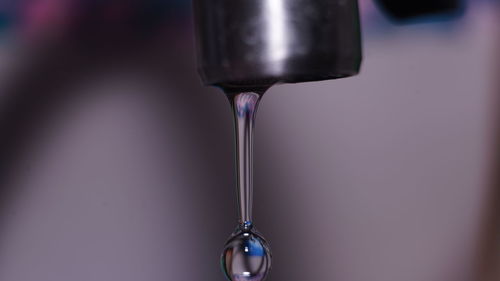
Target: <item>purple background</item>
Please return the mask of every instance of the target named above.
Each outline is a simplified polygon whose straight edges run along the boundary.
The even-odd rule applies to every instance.
[[[189,17],[181,16],[158,29],[154,35],[143,36],[148,24],[134,30],[121,20],[119,11],[117,20],[60,12],[44,25],[27,23],[3,29],[8,33],[0,47],[0,281],[164,281],[224,280],[218,265],[219,252],[236,221],[231,113],[224,96],[215,89],[203,87],[197,78]],[[257,121],[255,183],[255,220],[260,231],[270,240],[274,256],[274,268],[268,280],[359,281],[456,281],[499,280],[485,274],[500,263],[479,257],[499,254],[483,232],[486,226],[497,226],[486,221],[494,187],[493,170],[498,108],[499,17],[491,3],[479,0],[462,19],[451,22],[420,23],[408,26],[392,26],[368,2],[363,6],[365,63],[360,76],[342,80],[274,87],[264,98]]]

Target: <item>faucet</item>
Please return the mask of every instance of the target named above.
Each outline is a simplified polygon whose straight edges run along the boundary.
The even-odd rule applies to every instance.
[[[360,24],[357,0],[194,0],[194,10],[196,41],[199,74],[205,84],[221,87],[225,92],[262,91],[277,83],[294,83],[339,78],[355,75],[359,72],[362,58]]]
[[[250,91],[264,91],[271,86],[278,83],[295,83],[348,77],[358,74],[362,59],[361,37],[358,0],[193,0],[198,68],[203,84],[221,87],[225,92]],[[464,0],[375,0],[381,9],[391,18],[397,21],[404,21],[429,15],[459,15],[463,10]]]

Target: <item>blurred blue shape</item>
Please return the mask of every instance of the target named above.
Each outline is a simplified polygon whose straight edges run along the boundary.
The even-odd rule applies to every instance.
[[[452,20],[463,15],[467,6],[465,0],[407,0],[403,1],[399,0],[376,0],[376,2],[383,12],[390,19],[397,23],[408,23],[431,22]]]
[[[11,22],[12,22],[10,16],[5,13],[0,13],[0,31],[2,31],[6,29],[6,28],[10,26]]]
[[[15,18],[16,10],[16,5],[14,4],[18,4],[18,3],[12,0],[1,0],[0,3],[0,31],[3,31],[10,27],[13,23]]]

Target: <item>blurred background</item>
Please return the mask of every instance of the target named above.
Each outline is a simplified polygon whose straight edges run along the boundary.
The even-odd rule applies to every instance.
[[[43,0],[1,0],[0,5],[0,281],[223,280],[218,261],[223,244],[237,222],[234,183],[232,121],[229,105],[219,90],[202,86],[196,72],[190,2],[186,0],[111,1]],[[268,280],[404,281],[491,281],[500,279],[500,178],[498,174],[500,130],[500,19],[497,1],[469,0],[461,10],[448,15],[414,19],[401,24],[387,17],[373,1],[362,0],[364,59],[362,73],[355,78],[273,87],[264,97],[257,121],[255,181],[255,220],[260,231],[269,239],[273,250],[273,270]]]

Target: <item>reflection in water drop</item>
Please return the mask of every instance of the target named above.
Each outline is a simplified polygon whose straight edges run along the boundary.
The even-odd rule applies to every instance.
[[[242,231],[240,230],[231,237],[226,244],[221,259],[222,268],[227,278],[232,281],[263,281],[266,277],[271,267],[271,253],[267,243],[260,235],[252,231]]]

